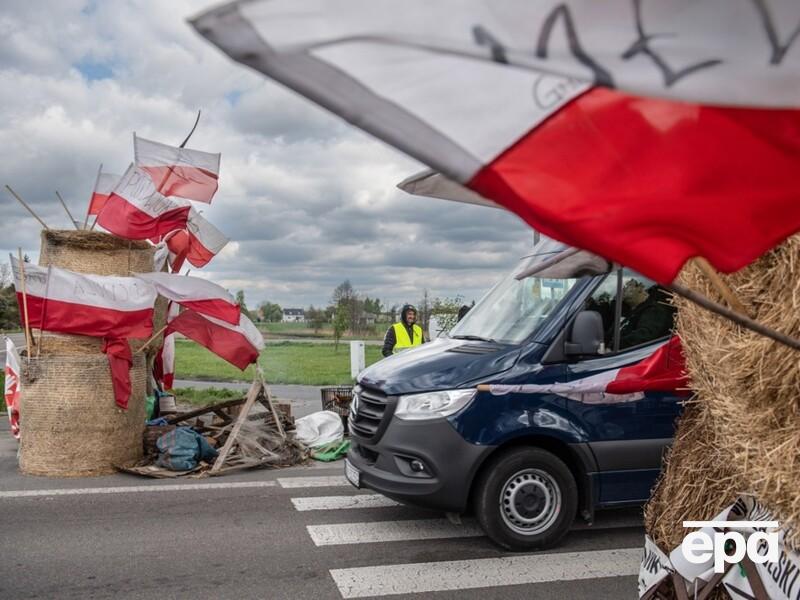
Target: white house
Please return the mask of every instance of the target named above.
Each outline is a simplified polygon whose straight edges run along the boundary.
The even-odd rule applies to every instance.
[[[304,309],[300,308],[284,308],[282,312],[282,322],[286,323],[289,322],[299,322],[304,323],[306,320],[305,313]]]

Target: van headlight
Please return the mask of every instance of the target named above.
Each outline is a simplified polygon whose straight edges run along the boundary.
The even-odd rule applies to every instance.
[[[468,389],[464,390],[450,390],[400,396],[394,414],[399,418],[405,420],[419,420],[430,419],[452,415],[468,405],[476,395],[476,389]]]

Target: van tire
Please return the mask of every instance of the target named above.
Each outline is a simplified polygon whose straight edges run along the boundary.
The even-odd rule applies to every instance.
[[[566,534],[573,522],[577,511],[578,491],[574,476],[564,462],[552,453],[536,447],[516,447],[493,457],[483,470],[476,483],[474,503],[477,518],[483,530],[492,541],[504,549],[515,551],[526,551],[542,549],[554,546]]]

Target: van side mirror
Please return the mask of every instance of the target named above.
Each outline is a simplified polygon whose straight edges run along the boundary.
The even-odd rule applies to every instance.
[[[595,355],[599,354],[604,342],[604,331],[602,317],[598,311],[584,310],[578,313],[572,324],[564,348],[565,355]]]

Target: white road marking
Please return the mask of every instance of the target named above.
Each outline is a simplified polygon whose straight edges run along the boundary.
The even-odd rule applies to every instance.
[[[297,511],[306,511],[336,509],[371,508],[396,506],[400,504],[380,494],[363,494],[359,495],[339,496],[328,496],[291,498],[292,503]]]
[[[18,498],[52,496],[85,495],[98,494],[118,494],[186,491],[228,489],[273,487],[277,484],[273,481],[256,481],[251,482],[204,483],[188,484],[169,484],[138,486],[128,486],[85,488],[4,491],[0,491],[0,498]]]
[[[446,519],[424,519],[420,520],[386,521],[378,522],[349,523],[326,525],[308,525],[307,529],[314,543],[318,546],[418,540],[483,536],[484,534],[475,522],[466,519],[463,525],[454,525]]]
[[[354,598],[480,588],[624,576],[638,575],[641,556],[641,548],[566,553],[538,554],[481,559],[335,569],[330,572],[343,598]]]
[[[282,488],[296,488],[319,487],[352,487],[343,475],[337,476],[314,476],[302,477],[280,478],[277,481]]]

